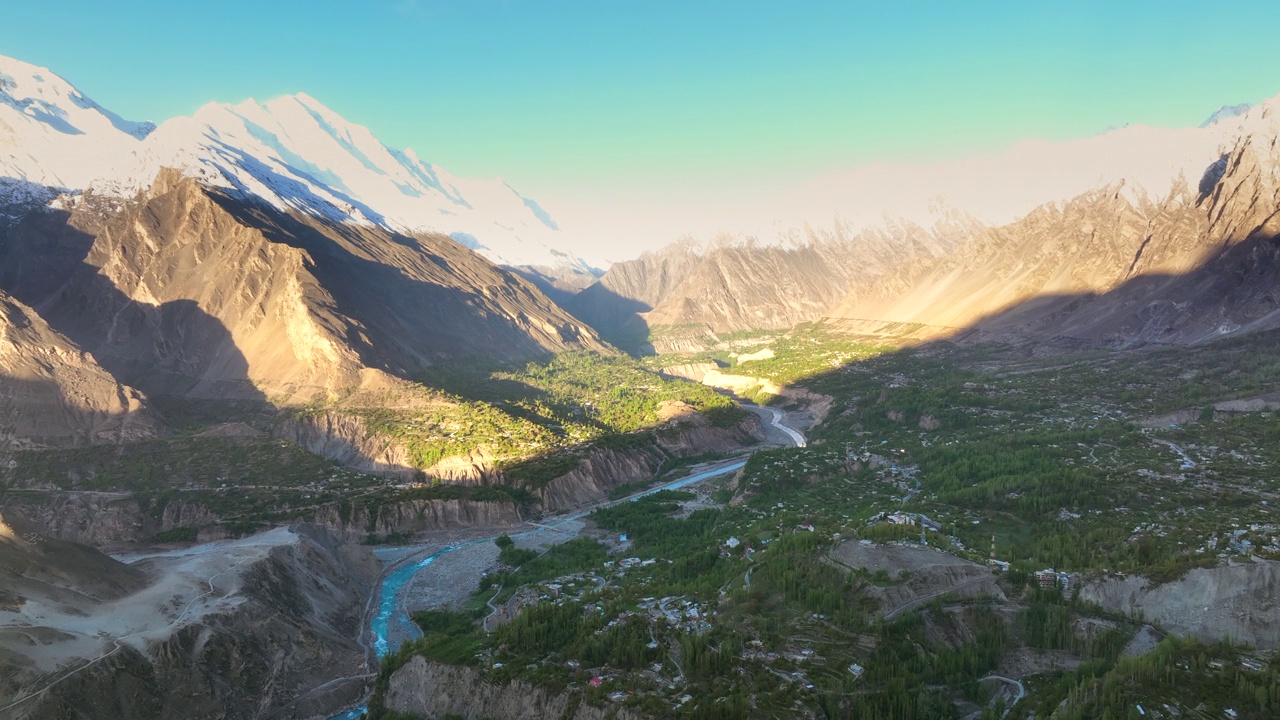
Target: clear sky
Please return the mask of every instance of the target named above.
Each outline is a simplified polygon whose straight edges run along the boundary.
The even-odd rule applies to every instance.
[[[408,147],[459,176],[504,177],[526,193],[556,196],[628,191],[659,193],[680,185],[730,187],[806,177],[872,161],[937,159],[989,151],[1029,138],[1054,140],[1089,135],[1125,121],[1168,126],[1195,125],[1222,103],[1252,102],[1280,93],[1280,63],[1269,39],[1280,22],[1280,3],[1238,0],[1227,5],[1205,2],[879,1],[789,2],[425,0],[156,2],[8,0],[0,14],[0,52],[50,68],[126,118],[161,121],[212,100],[235,101],[305,91],[394,146]]]

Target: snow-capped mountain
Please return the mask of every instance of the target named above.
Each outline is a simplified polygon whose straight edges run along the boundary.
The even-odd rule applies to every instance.
[[[19,181],[60,190],[84,190],[127,195],[149,185],[162,167],[174,167],[209,184],[260,197],[280,209],[313,213],[336,221],[379,225],[398,231],[442,232],[499,264],[586,270],[585,262],[555,248],[559,226],[538,204],[500,180],[462,179],[418,158],[414,151],[388,148],[365,127],[351,123],[307,94],[282,97],[265,103],[250,100],[235,105],[210,103],[190,117],[177,117],[159,125],[128,122],[98,105],[51,71],[0,55],[0,180]]]
[[[1253,106],[1247,103],[1241,103],[1239,104],[1222,106],[1203,122],[1199,127],[1206,128],[1217,123],[1240,117],[1246,114]]]
[[[0,55],[0,179],[8,179],[7,185],[17,187],[24,183],[55,189],[82,189],[97,179],[119,173],[155,126],[151,124],[125,121],[85,96],[69,83],[45,69]]]

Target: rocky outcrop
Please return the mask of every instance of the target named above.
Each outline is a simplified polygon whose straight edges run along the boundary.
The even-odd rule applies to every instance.
[[[655,444],[647,447],[619,450],[597,448],[585,453],[573,470],[554,479],[536,491],[541,506],[548,509],[571,508],[588,505],[608,497],[609,493],[616,487],[649,479],[655,475],[667,457]]]
[[[296,414],[282,422],[275,428],[274,435],[291,441],[313,453],[360,471],[406,476],[417,472],[410,463],[405,449],[388,438],[371,432],[363,418],[353,414],[331,410]]]
[[[520,523],[523,519],[519,508],[514,502],[425,499],[404,501],[373,507],[340,503],[322,507],[309,514],[309,521],[351,541],[362,541],[370,535],[382,536],[465,530],[476,528],[503,528]]]
[[[485,482],[500,481],[501,477],[497,467],[497,457],[486,447],[482,446],[473,449],[465,454],[446,457],[423,470],[427,477],[440,480],[444,482],[474,484]]]
[[[145,397],[138,391],[119,382],[98,364],[95,358],[52,329],[35,311],[0,291],[0,414],[6,427],[0,433],[0,448],[81,445],[96,443],[116,443],[152,437],[160,431],[160,426],[148,408]]]
[[[747,414],[735,425],[728,427],[718,427],[702,414],[694,414],[659,428],[655,433],[659,446],[666,452],[678,458],[714,452],[731,452],[758,444],[764,437],[760,419],[753,414]]]
[[[619,486],[652,479],[668,458],[686,457],[713,452],[728,452],[759,443],[764,439],[764,432],[758,417],[749,415],[732,427],[723,428],[714,426],[705,416],[694,414],[655,429],[653,444],[639,445],[621,449],[596,447],[583,452],[578,465],[571,471],[554,479],[544,486],[535,490],[540,506],[547,511],[575,508],[601,501]]]
[[[489,449],[483,446],[475,448],[464,454],[446,457],[428,467],[421,468],[414,466],[409,449],[402,442],[371,429],[367,421],[359,414],[338,409],[294,413],[275,426],[273,435],[293,442],[313,453],[360,471],[402,477],[422,477],[449,483],[476,484],[501,480],[497,468],[497,459]],[[406,396],[410,396],[418,390],[406,390]]]
[[[1140,576],[1093,578],[1081,586],[1080,598],[1114,612],[1129,614],[1139,613],[1148,621],[1157,623],[1166,630],[1212,642],[1228,637],[1234,642],[1253,645],[1261,650],[1276,650],[1280,644],[1280,562],[1257,560],[1253,562],[1206,569],[1194,569],[1178,580],[1157,585]]]
[[[365,650],[357,640],[367,595],[380,567],[367,548],[342,544],[316,528],[299,527],[276,532],[224,549],[244,561],[195,555],[149,559],[148,584],[120,601],[161,602],[173,591],[175,606],[189,608],[167,626],[167,606],[158,607],[139,640],[125,636],[114,642],[111,633],[130,628],[114,620],[98,623],[105,636],[84,641],[65,631],[28,656],[24,651],[5,657],[19,697],[36,691],[55,676],[38,673],[56,652],[66,651],[60,661],[67,673],[53,688],[11,711],[35,720],[73,716],[90,720],[125,717],[152,720],[270,716],[284,718],[310,717],[328,707],[323,702],[353,702],[361,696],[367,671]],[[91,617],[115,611],[114,606],[82,595],[73,600],[77,612]],[[193,582],[210,590],[207,600],[185,596]],[[198,579],[199,572],[217,572],[207,584]],[[47,614],[39,622],[58,624],[57,614]]]
[[[702,383],[709,373],[720,371],[720,366],[712,361],[703,363],[687,363],[661,368],[660,373],[672,377],[685,379],[694,382]]]
[[[571,718],[575,720],[641,720],[645,717],[627,708],[591,706],[566,693],[557,693],[521,680],[513,680],[503,683],[490,682],[477,670],[467,667],[445,665],[414,657],[391,675],[384,702],[386,708],[399,712],[422,717],[437,717],[456,716],[472,720],[488,718],[503,718],[509,720],[542,720],[546,718]]]

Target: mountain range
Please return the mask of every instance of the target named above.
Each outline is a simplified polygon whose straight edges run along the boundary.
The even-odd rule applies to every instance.
[[[539,208],[504,184],[461,180],[417,159],[411,151],[394,151],[305,95],[236,106],[208,105],[195,115],[155,126],[122,120],[49,71],[3,57],[0,61],[0,278],[4,324],[0,379],[17,406],[16,436],[32,441],[84,442],[149,432],[146,396],[249,401],[294,406],[355,391],[389,387],[440,361],[476,355],[514,360],[572,348],[610,352],[590,328],[573,318],[509,266],[545,279],[587,272],[586,265],[545,245],[556,224]]]
[[[912,332],[937,335],[977,328],[1007,336],[1126,346],[1154,342],[1190,343],[1274,326],[1273,270],[1279,164],[1278,98],[1250,108],[1235,106],[1218,111],[1202,127],[1168,131],[1129,127],[1063,145],[1014,148],[999,157],[916,169],[910,177],[933,189],[969,174],[971,188],[935,201],[922,224],[891,216],[866,227],[838,218],[833,231],[793,231],[790,244],[721,243],[698,247],[685,242],[611,267],[598,283],[565,304],[572,312],[630,350],[667,352],[708,347],[723,332],[786,328],[798,323],[825,319],[859,333],[884,334],[906,325],[923,327]],[[993,199],[964,203],[962,212],[951,202],[980,191],[992,191]],[[882,191],[892,194],[901,177],[888,172]],[[851,173],[867,183],[875,167]],[[920,192],[902,192],[894,197],[923,199]]]
[[[940,502],[932,472],[958,487],[987,462],[1059,438],[1026,428],[1054,423],[1043,411],[1060,403],[963,379],[982,377],[925,353],[900,353],[915,375],[846,372],[855,356],[819,347],[817,335],[883,339],[896,347],[936,340],[998,343],[1011,356],[1196,344],[1280,327],[1280,98],[1256,106],[1223,106],[1198,128],[1127,126],[1068,143],[1024,143],[992,157],[917,166],[875,165],[815,181],[774,207],[757,233],[684,241],[612,265],[606,273],[561,249],[558,222],[507,183],[464,179],[392,147],[305,94],[202,108],[158,125],[122,119],[49,70],[0,56],[0,606],[23,653],[0,648],[0,712],[28,703],[33,717],[328,716],[376,682],[364,646],[367,616],[401,601],[369,593],[379,569],[373,553],[342,541],[399,543],[438,530],[481,537],[480,527],[522,528],[549,512],[598,508],[669,479],[672,485],[746,468],[716,493],[716,505],[767,500],[768,518],[793,517],[812,533],[821,495],[782,516],[786,503],[837,477],[829,502],[844,502],[882,469],[893,474],[889,494],[872,493],[901,514],[914,497]],[[1106,567],[1140,541],[1125,516],[1115,536],[1077,534],[1071,510],[1083,487],[1067,454],[1044,455],[1043,464],[1013,457],[948,520],[949,543],[988,556],[982,506],[1011,522],[1024,502],[1062,537],[1115,537]],[[822,553],[815,575],[783,574],[776,552],[798,552],[782,532],[793,520],[759,520],[779,540],[762,558],[758,583],[831,577],[825,528],[861,532],[870,504],[826,525],[823,533],[795,535]],[[737,362],[788,364],[762,379],[722,373],[727,353],[658,360],[667,376],[623,356],[725,351],[727,338],[756,348]],[[916,437],[974,427],[991,437],[932,445],[934,463],[910,489],[905,461]],[[665,565],[693,576],[738,561],[716,540],[697,558],[674,533]],[[542,556],[526,547],[456,543],[489,553],[499,592]],[[150,554],[135,567],[69,542],[183,544]],[[804,612],[805,624],[856,607],[833,590]],[[769,445],[763,419],[800,446],[742,462],[741,455]],[[780,402],[751,408],[672,375]],[[994,381],[1033,372],[1058,388],[1057,360],[989,375]],[[1216,415],[1213,401],[1196,408],[1179,394],[1169,417]],[[859,664],[834,666],[842,682],[877,683]],[[1162,478],[1184,486],[1185,476],[1123,467],[1124,477]],[[752,594],[707,582],[722,605]],[[1035,474],[1054,473],[1039,495],[1020,484]],[[1106,424],[1060,436],[1092,439],[1109,432]],[[652,631],[616,636],[659,648]],[[1250,373],[1271,394],[1270,363]],[[1113,388],[1145,396],[1136,375]],[[259,530],[304,519],[338,534],[302,526]],[[1272,407],[1272,395],[1226,400]],[[116,693],[90,713],[80,711],[113,687]],[[1181,445],[1155,439],[1195,467]]]
[[[592,269],[583,261],[555,248],[558,224],[542,207],[504,182],[461,178],[420,159],[412,150],[388,148],[366,128],[350,122],[306,94],[284,96],[262,104],[251,99],[238,104],[208,103],[190,117],[176,117],[158,125],[121,119],[48,70],[0,55],[0,174],[11,187],[21,181],[57,191],[86,191],[128,197],[148,187],[162,168],[173,168],[229,193],[261,199],[283,212],[300,211],[343,223],[382,228],[391,232],[444,234],[500,265],[540,267],[589,273]]]
[[[874,334],[905,324],[936,335],[962,328],[1085,343],[1195,342],[1274,324],[1270,279],[1277,193],[1276,102],[1221,108],[1199,127],[1168,130],[1131,125],[1068,143],[1023,143],[995,156],[923,166],[870,166],[813,182],[802,199],[812,210],[778,226],[774,237],[731,237],[707,244],[684,242],[613,265],[601,278],[583,261],[555,248],[557,224],[539,205],[502,182],[465,180],[384,143],[305,94],[232,105],[214,103],[159,125],[122,120],[46,69],[0,57],[0,279],[6,310],[7,382],[25,382],[22,398],[59,397],[78,419],[64,423],[67,437],[87,438],[147,431],[145,395],[250,400],[290,406],[410,380],[432,363],[478,355],[511,359],[571,349],[667,352],[704,348],[727,332],[784,329],[816,319]],[[878,219],[853,211],[816,222],[829,207],[881,208]],[[64,349],[58,362],[31,364],[35,346]],[[67,394],[69,377],[90,390]],[[59,435],[32,427],[30,437]]]

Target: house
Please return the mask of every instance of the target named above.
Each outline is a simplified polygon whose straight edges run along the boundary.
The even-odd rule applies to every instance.
[[[735,537],[730,537],[725,544],[728,548],[732,549],[737,548],[741,544],[739,540]]]
[[[1058,574],[1054,569],[1050,568],[1035,572],[1034,577],[1041,588],[1056,588],[1058,581]]]
[[[600,687],[603,683],[603,679],[598,676],[593,676],[587,683],[592,687]]]

